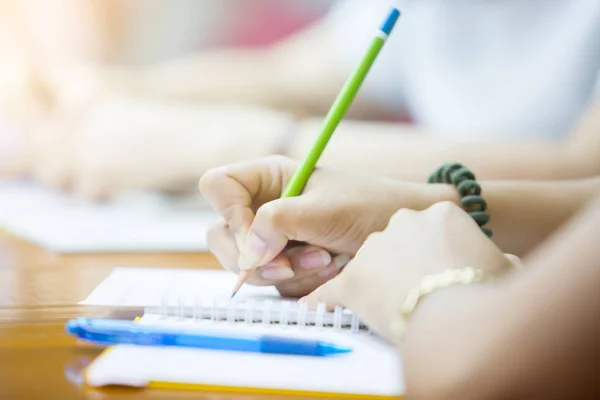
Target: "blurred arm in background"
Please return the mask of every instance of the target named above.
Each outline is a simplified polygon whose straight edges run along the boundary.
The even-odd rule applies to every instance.
[[[218,48],[149,65],[122,65],[109,63],[111,44],[115,45],[115,34],[108,35],[115,27],[108,15],[119,15],[117,11],[88,2],[79,4],[71,14],[81,16],[80,28],[89,35],[80,42],[91,44],[86,53],[75,44],[63,50],[63,56],[49,56],[47,47],[35,47],[40,41],[30,36],[32,31],[40,33],[40,29],[27,29],[27,19],[33,11],[16,2],[7,2],[7,15],[21,40],[20,47],[28,50],[21,58],[24,72],[17,85],[12,78],[15,95],[6,107],[20,124],[25,151],[0,163],[0,173],[7,175],[30,175],[46,185],[74,190],[89,198],[103,197],[122,190],[139,189],[176,190],[180,188],[195,190],[196,181],[203,171],[221,164],[265,155],[282,150],[293,132],[295,115],[309,113],[320,114],[326,112],[345,79],[331,50],[323,22],[318,22],[273,45],[251,48]],[[374,114],[375,107],[357,105],[354,115]],[[73,35],[74,27],[65,22],[67,32]],[[103,9],[99,16],[94,13],[94,7]],[[105,42],[90,40],[97,36]]]
[[[168,61],[131,73],[115,70],[106,77],[118,87],[147,96],[169,99],[219,103],[235,103],[266,107],[289,111],[296,115],[325,115],[347,78],[340,60],[336,56],[335,45],[329,31],[326,20],[321,20],[282,40],[269,46],[246,48],[241,47],[212,49],[201,53]],[[379,107],[359,97],[353,106],[350,115],[359,118],[376,118],[385,115]]]
[[[405,180],[424,182],[433,171],[445,162],[458,161],[472,169],[480,179],[550,180],[555,179],[574,179],[600,175],[600,99],[594,99],[581,116],[580,120],[565,138],[557,140],[456,140],[428,135],[427,128],[387,123],[369,123],[358,121],[344,121],[321,159],[321,165],[384,175]],[[288,155],[294,158],[302,157],[312,143],[312,140],[321,120],[307,119],[301,123],[299,131],[289,149]]]
[[[258,48],[218,48],[148,66],[110,67],[98,64],[79,68],[46,68],[41,82],[54,104],[42,118],[25,118],[30,132],[26,152],[3,169],[13,174],[29,173],[48,185],[74,189],[90,198],[102,197],[122,190],[135,189],[171,190],[183,187],[193,188],[198,177],[210,167],[279,152],[295,158],[302,157],[310,145],[322,119],[347,77],[325,18],[272,45]],[[360,94],[347,120],[343,122],[323,157],[322,164],[352,170],[381,174],[399,179],[424,181],[432,170],[445,161],[460,161],[475,170],[479,179],[557,179],[591,176],[600,174],[600,105],[593,103],[569,137],[559,141],[460,141],[427,135],[427,128],[397,123],[356,121],[360,119],[379,119],[387,113]]]

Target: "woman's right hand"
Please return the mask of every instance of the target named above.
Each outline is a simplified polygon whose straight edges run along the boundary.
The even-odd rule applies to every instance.
[[[390,217],[400,208],[423,209],[434,203],[454,196],[453,189],[445,186],[395,182],[390,180],[339,172],[327,169],[316,169],[301,196],[280,199],[281,194],[299,164],[282,156],[272,156],[252,161],[242,162],[214,169],[205,174],[200,181],[200,190],[223,219],[210,230],[208,237],[209,248],[225,268],[237,273],[242,269],[258,266],[248,283],[258,285],[275,285],[283,296],[304,296],[334,276],[350,259],[371,233],[384,230]]]

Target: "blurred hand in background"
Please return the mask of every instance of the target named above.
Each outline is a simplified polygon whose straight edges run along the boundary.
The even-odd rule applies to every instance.
[[[286,6],[266,0],[252,1],[179,1],[164,3],[136,2],[126,8],[122,2],[108,1],[100,4],[86,1],[53,0],[50,5],[32,1],[5,1],[0,8],[0,18],[9,22],[2,37],[8,50],[0,79],[2,109],[12,128],[10,148],[7,129],[1,131],[5,150],[0,161],[0,177],[28,176],[45,185],[70,190],[89,199],[98,199],[126,190],[194,190],[198,177],[210,167],[276,152],[282,136],[288,134],[292,123],[291,116],[254,98],[266,88],[257,74],[267,76],[275,67],[268,68],[267,48],[228,51],[217,48],[204,55],[185,57],[185,53],[212,45],[232,44],[243,39],[249,44],[265,45],[288,33],[327,8],[327,2],[291,2]],[[264,27],[246,25],[237,31],[230,27],[246,16],[282,16],[271,33]],[[229,98],[225,86],[251,101],[238,101],[235,95]],[[243,52],[239,63],[229,62],[239,51]],[[244,91],[244,83],[255,87]],[[255,72],[237,74],[245,69]]]

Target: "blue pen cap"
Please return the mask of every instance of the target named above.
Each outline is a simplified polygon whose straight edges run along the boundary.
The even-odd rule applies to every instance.
[[[393,8],[387,18],[382,25],[380,29],[383,32],[387,35],[389,35],[394,27],[400,15],[400,11],[398,9],[394,8]]]
[[[72,335],[77,335],[79,332],[80,328],[79,321],[74,319],[68,321],[65,328],[66,328],[67,333],[71,334]]]
[[[319,351],[318,342],[312,341],[308,342],[292,338],[273,337],[265,336],[261,342],[260,348],[261,352],[266,353],[294,354],[299,355],[318,355]]]
[[[347,353],[351,351],[349,347],[340,346],[330,343],[315,341],[309,341],[292,338],[277,337],[263,336],[260,347],[260,351],[264,353],[272,353],[298,355],[325,356]]]

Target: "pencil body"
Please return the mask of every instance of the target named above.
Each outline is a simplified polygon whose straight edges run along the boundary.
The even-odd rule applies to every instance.
[[[281,194],[281,198],[295,197],[301,194],[329,141],[341,121],[354,100],[361,86],[397,21],[400,15],[399,11],[394,7],[384,21],[357,67],[344,85],[325,118],[320,131],[312,147],[299,166]],[[249,270],[241,273],[233,292],[232,297],[236,294],[250,274]]]
[[[343,87],[324,120],[319,134],[313,146],[300,165],[286,187],[281,197],[285,198],[297,196],[301,194],[321,155],[325,149],[328,142],[354,100],[365,78],[386,41],[389,32],[384,32],[383,29],[388,29],[391,31],[393,24],[387,28],[385,22],[377,36],[374,37],[366,53],[354,72]],[[396,14],[393,11],[386,22]],[[393,21],[394,24],[397,17],[397,15]]]

